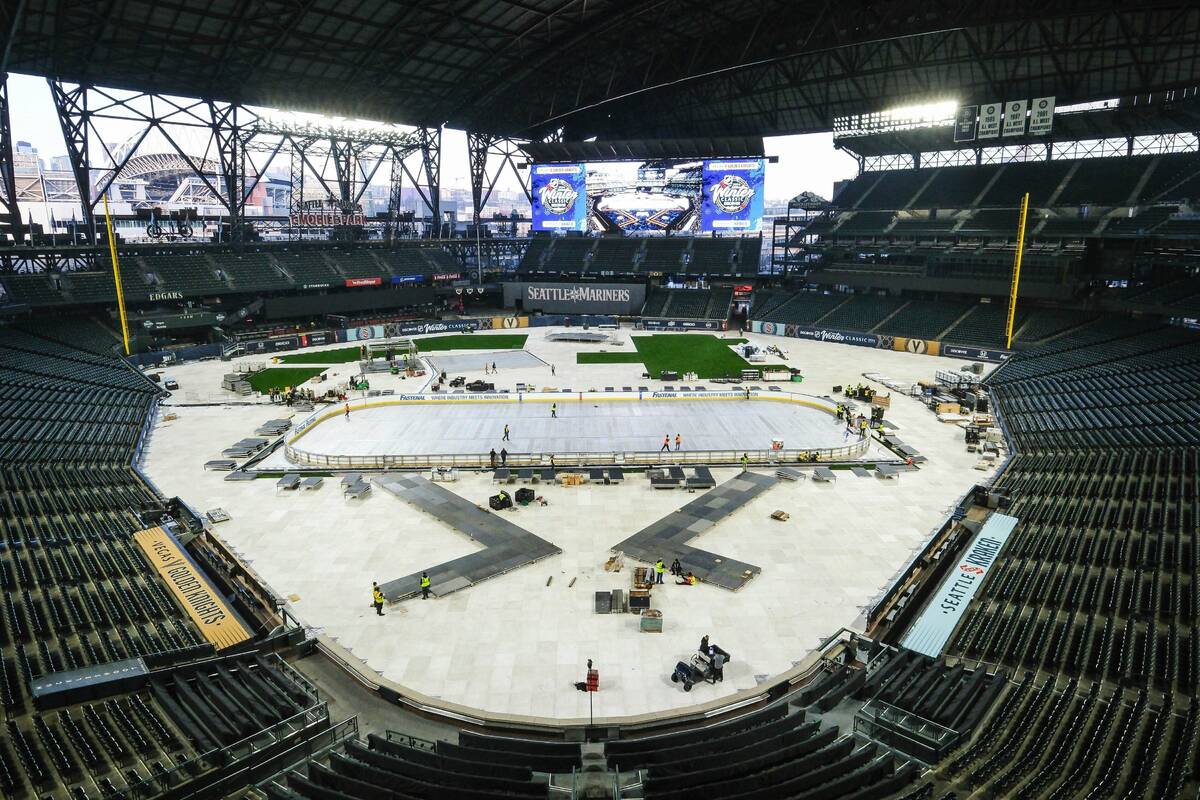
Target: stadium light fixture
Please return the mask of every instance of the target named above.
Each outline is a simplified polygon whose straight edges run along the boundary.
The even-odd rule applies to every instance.
[[[262,133],[314,136],[322,138],[363,139],[388,141],[413,136],[413,129],[380,122],[344,117],[335,117],[292,111],[268,110],[259,113],[253,128]]]
[[[871,112],[838,117],[834,119],[834,137],[862,136],[923,128],[946,126],[952,125],[960,101],[953,99],[946,99],[927,103],[901,106],[877,112]]]
[[[899,121],[916,122],[924,122],[934,124],[952,121],[958,106],[958,100],[945,100],[936,102],[893,108],[881,112],[881,116]]]

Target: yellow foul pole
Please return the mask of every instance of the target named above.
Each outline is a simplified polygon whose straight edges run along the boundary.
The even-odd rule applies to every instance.
[[[123,338],[123,342],[125,355],[130,355],[130,346],[123,292],[116,248],[107,198],[107,192],[103,196],[106,227],[113,270],[116,294]]]
[[[1006,348],[1011,349],[1012,344],[1013,330],[1024,244],[1029,200],[1029,193],[1026,193],[1023,198],[1020,210],[1017,245],[1012,276],[1009,303],[1006,324]]]

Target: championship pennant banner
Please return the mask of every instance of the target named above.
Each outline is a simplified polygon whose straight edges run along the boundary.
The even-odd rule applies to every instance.
[[[219,651],[252,638],[251,634],[241,623],[216,590],[208,581],[171,535],[160,526],[136,532],[133,538],[204,636]]]

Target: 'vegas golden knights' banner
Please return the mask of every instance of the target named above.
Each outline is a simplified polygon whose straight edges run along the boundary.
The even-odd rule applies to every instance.
[[[250,639],[251,635],[191,560],[185,554],[173,537],[160,526],[136,532],[133,538],[208,641],[221,650]]]
[[[893,342],[893,350],[936,356],[940,354],[940,341],[901,337],[897,336]]]

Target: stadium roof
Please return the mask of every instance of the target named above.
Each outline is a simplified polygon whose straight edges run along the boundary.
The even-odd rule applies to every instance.
[[[566,138],[672,138],[767,135],[829,130],[834,117],[951,95],[964,103],[1056,94],[1060,104],[1184,86],[1200,75],[1200,10],[1193,2],[1042,0],[991,2],[839,0],[643,0],[414,0],[127,0],[123,2],[30,1],[1,4],[11,39],[7,69],[75,82],[419,125],[447,125],[474,131],[537,138],[563,127]]]

